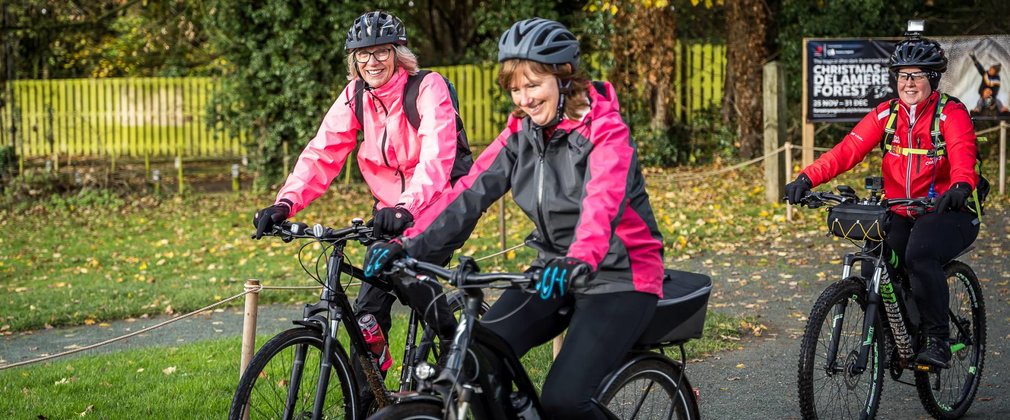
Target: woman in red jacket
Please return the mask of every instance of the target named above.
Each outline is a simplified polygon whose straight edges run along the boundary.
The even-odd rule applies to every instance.
[[[922,38],[914,38],[900,42],[889,60],[890,70],[897,80],[898,106],[894,109],[891,102],[884,102],[864,117],[841,142],[802,171],[796,180],[786,185],[786,199],[794,205],[813,187],[824,183],[853,167],[881,145],[892,109],[897,111],[895,129],[882,162],[885,196],[891,198],[908,198],[939,197],[935,211],[924,215],[913,214],[907,209],[898,209],[887,234],[886,245],[904,259],[911,282],[913,294],[921,315],[921,330],[927,337],[926,345],[917,356],[917,362],[947,368],[951,355],[949,347],[948,290],[942,265],[972,244],[979,232],[978,218],[966,204],[979,178],[975,170],[977,152],[974,129],[965,106],[952,98],[943,106],[939,127],[946,144],[946,153],[929,153],[934,146],[930,130],[941,96],[936,90],[942,73],[947,69],[947,58],[937,42]]]

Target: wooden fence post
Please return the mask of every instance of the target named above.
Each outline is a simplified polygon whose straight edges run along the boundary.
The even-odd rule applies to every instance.
[[[246,280],[245,289],[248,292],[245,297],[242,342],[241,348],[240,377],[245,370],[254,354],[256,329],[258,310],[258,297],[260,286],[260,282],[254,279]]]
[[[787,180],[792,180],[793,176],[792,175],[792,142],[786,142],[784,151],[785,169],[785,176]],[[787,203],[786,206],[786,220],[791,222],[792,218],[792,206]]]
[[[777,203],[783,195],[782,190],[785,180],[783,172],[783,159],[775,152],[785,140],[787,117],[786,113],[785,82],[785,75],[780,63],[773,61],[764,65],[763,72],[763,94],[764,138],[763,148],[765,157],[764,168],[766,199],[769,203]]]
[[[1001,121],[1000,125],[999,168],[999,195],[1004,195],[1005,191],[1005,181],[1006,159],[1006,149],[1007,131],[1008,123],[1005,121]]]

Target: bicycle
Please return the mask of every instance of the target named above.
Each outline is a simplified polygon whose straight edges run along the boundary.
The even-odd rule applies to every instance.
[[[365,227],[361,218],[355,218],[348,228],[334,229],[318,225],[310,229],[307,224],[283,222],[264,236],[278,237],[286,242],[298,239],[308,240],[299,251],[299,255],[309,244],[318,243],[324,246],[316,260],[315,275],[301,262],[303,270],[323,286],[317,303],[305,305],[302,319],[293,321],[297,326],[277,334],[258,350],[241,377],[230,408],[229,419],[265,418],[333,418],[360,419],[389,403],[393,391],[402,392],[413,389],[416,385],[410,373],[416,364],[439,358],[438,346],[433,345],[435,331],[425,325],[421,315],[414,311],[410,311],[398,390],[387,390],[376,358],[368,350],[341,277],[345,274],[395,294],[396,290],[387,278],[367,279],[360,268],[349,264],[343,249],[348,242],[358,242],[366,246],[375,240],[370,227]],[[338,331],[342,323],[347,338],[367,383],[359,383],[346,348],[338,339]],[[454,291],[446,296],[452,311],[457,313],[462,306],[461,294]],[[326,255],[326,279],[319,276],[319,266]],[[367,389],[373,398],[362,398],[359,393]],[[486,312],[487,304],[481,303],[478,308]]]
[[[844,255],[842,279],[830,285],[820,294],[809,315],[801,344],[798,377],[800,406],[804,418],[874,418],[880,403],[884,369],[897,382],[915,386],[921,403],[928,413],[936,418],[947,419],[959,418],[967,412],[978,389],[984,364],[986,333],[986,317],[982,289],[972,268],[956,259],[970,251],[970,247],[944,265],[944,269],[951,292],[948,309],[952,336],[951,345],[951,367],[943,369],[917,363],[913,360],[923,339],[917,329],[917,309],[900,259],[884,245],[886,219],[894,206],[904,206],[918,212],[931,211],[932,199],[884,199],[880,196],[882,180],[878,177],[867,177],[868,198],[860,200],[850,186],[838,186],[839,195],[828,192],[811,192],[800,203],[812,208],[830,205],[832,209],[842,209],[828,217],[829,230],[856,243],[862,239],[861,251]],[[914,371],[914,383],[900,380],[906,370]],[[858,261],[863,275],[852,275],[852,265]]]
[[[427,363],[416,365],[414,373],[420,383],[417,391],[401,395],[396,403],[378,411],[371,419],[462,419],[471,416],[478,419],[535,419],[545,417],[536,389],[519,360],[508,344],[477,321],[477,304],[483,301],[484,288],[522,287],[529,291],[538,273],[478,273],[478,267],[472,259],[461,257],[459,267],[454,271],[408,258],[394,262],[393,270],[426,281],[446,280],[464,294],[464,304],[459,326],[449,351],[445,367],[439,370]],[[686,357],[683,345],[691,339],[701,337],[712,281],[704,275],[668,270],[663,299],[659,300],[654,317],[634,348],[600,385],[594,400],[610,417],[624,419],[652,419],[657,418],[698,419],[699,413],[697,397],[684,372]],[[665,347],[680,347],[680,362],[675,361],[666,356]]]

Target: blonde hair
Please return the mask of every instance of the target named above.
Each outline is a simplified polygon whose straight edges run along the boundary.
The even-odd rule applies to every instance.
[[[409,75],[413,75],[417,73],[419,69],[417,55],[404,45],[392,45],[394,55],[396,62],[396,67],[403,68]],[[359,49],[355,49],[348,52],[347,57],[347,79],[350,81],[361,78],[357,70],[357,63],[354,57],[354,53]]]
[[[575,121],[580,117],[580,111],[588,107],[589,103],[587,93],[589,79],[580,72],[572,70],[572,65],[566,64],[557,66],[524,59],[510,59],[501,63],[501,68],[499,73],[498,82],[502,89],[509,91],[511,87],[513,78],[518,74],[552,75],[563,82],[568,82],[567,88],[559,88],[560,93],[565,95],[564,116]],[[512,111],[513,116],[520,119],[527,116],[517,105]]]

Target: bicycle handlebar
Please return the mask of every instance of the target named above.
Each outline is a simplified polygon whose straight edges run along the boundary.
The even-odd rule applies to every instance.
[[[364,226],[362,219],[356,218],[351,221],[351,226],[339,229],[330,228],[317,223],[311,227],[306,223],[285,221],[275,224],[270,232],[265,232],[263,236],[276,236],[287,242],[296,239],[314,239],[326,242],[360,241],[364,246],[378,239],[373,236],[373,228]]]
[[[817,208],[827,204],[856,203],[861,201],[857,196],[851,195],[841,195],[826,191],[809,191],[800,201],[798,204],[810,208]],[[890,199],[884,198],[875,203],[861,202],[864,204],[875,204],[884,207],[901,206],[905,206],[927,212],[934,210],[936,199],[924,197],[922,198],[898,198]]]
[[[467,257],[461,257],[459,268],[451,270],[438,265],[417,260],[410,257],[405,257],[392,263],[394,270],[402,270],[406,273],[415,276],[421,271],[430,273],[437,277],[445,280],[455,287],[461,288],[469,286],[484,286],[499,282],[506,282],[516,286],[529,286],[536,281],[536,272],[518,273],[505,273],[499,272],[478,274],[478,267],[472,259]]]

